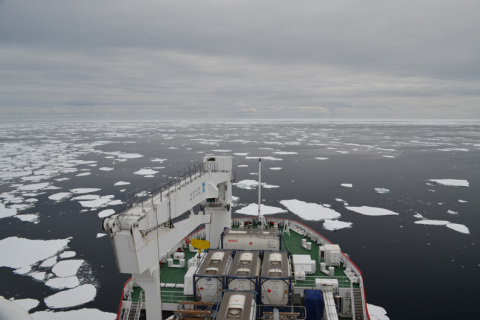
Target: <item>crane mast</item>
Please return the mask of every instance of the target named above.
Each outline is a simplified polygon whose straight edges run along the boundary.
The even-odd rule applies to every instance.
[[[210,242],[212,248],[218,248],[220,244],[220,236],[223,229],[231,226],[231,213],[232,193],[231,189],[232,175],[232,157],[224,156],[211,157],[207,156],[203,160],[203,164],[185,172],[181,177],[161,187],[143,194],[142,200],[134,203],[127,203],[127,208],[121,212],[105,219],[103,223],[103,229],[109,232],[114,250],[117,265],[120,272],[130,274],[137,284],[145,290],[147,319],[161,319],[160,271],[159,264],[162,258],[168,257],[173,253],[172,249],[180,243],[193,231],[201,225],[205,225],[207,238]],[[197,205],[203,206],[203,212],[195,213],[193,209]],[[174,223],[175,219],[188,214],[186,218]]]

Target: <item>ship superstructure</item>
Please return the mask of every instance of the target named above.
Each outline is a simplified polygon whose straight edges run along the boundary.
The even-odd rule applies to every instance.
[[[110,234],[119,271],[133,276],[125,283],[117,319],[163,319],[167,317],[179,319],[326,319],[369,319],[360,271],[340,249],[313,230],[298,222],[286,219],[264,217],[261,213],[255,217],[232,218],[232,158],[225,156],[206,156],[201,165],[194,165],[183,171],[173,180],[165,184],[136,191],[129,200],[126,209],[104,220],[103,226]],[[192,239],[205,239],[210,245],[208,252],[200,252],[191,245]]]

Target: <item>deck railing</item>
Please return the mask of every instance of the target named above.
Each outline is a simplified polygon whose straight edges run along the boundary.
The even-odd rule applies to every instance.
[[[294,274],[292,274],[292,280],[295,286],[302,287],[315,287],[315,283],[316,279],[333,279],[331,278],[337,279],[339,287],[342,288],[350,288],[351,284],[351,281],[345,276],[326,276],[328,275],[322,276],[306,276],[305,280],[296,280]]]
[[[161,293],[162,303],[173,303],[177,304],[180,301],[193,301],[193,296],[188,296],[183,294],[183,291],[175,290],[176,289],[161,288]]]

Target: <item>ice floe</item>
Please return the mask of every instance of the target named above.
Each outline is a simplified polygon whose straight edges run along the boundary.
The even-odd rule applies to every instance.
[[[64,249],[69,243],[70,239],[42,240],[33,240],[15,237],[10,237],[5,239],[0,240],[0,267],[20,268],[34,264],[53,256],[58,252]]]
[[[75,194],[83,194],[96,192],[102,190],[98,188],[77,188],[75,189],[71,189],[70,191]]]
[[[82,172],[84,173],[80,173],[75,176],[79,177],[83,176],[87,176],[91,175],[91,172]]]
[[[115,213],[115,210],[111,209],[108,209],[104,210],[98,213],[98,217],[100,218],[104,218],[109,216]]]
[[[158,162],[162,163],[168,159],[154,158],[152,158],[151,161],[154,162]]]
[[[298,154],[298,152],[294,152],[280,151],[276,151],[278,152],[273,152],[274,154],[283,155],[293,155]]]
[[[290,211],[305,220],[317,221],[331,219],[329,220],[340,218],[341,214],[334,210],[326,207],[320,204],[312,203],[308,203],[303,201],[297,200],[283,200],[279,202],[284,206]]]
[[[113,185],[116,186],[130,185],[130,182],[120,181],[117,182]]]
[[[234,183],[232,184],[238,187],[238,188],[250,190],[250,189],[254,189],[258,187],[258,181],[254,180],[243,180],[236,183]],[[262,188],[267,188],[265,189],[273,188],[277,188],[280,186],[273,185],[269,185],[265,183],[261,183]]]
[[[436,220],[425,219],[417,221],[413,222],[416,224],[428,225],[445,226],[449,228],[458,232],[466,234],[470,234],[469,228],[462,224],[451,223],[450,221],[442,220]]]
[[[469,186],[469,182],[467,180],[459,179],[429,179],[429,181],[431,181],[435,183],[447,186],[463,187],[467,187]]]
[[[231,150],[218,149],[216,150],[212,150],[212,152],[224,153],[228,153],[233,151]]]
[[[136,153],[120,153],[116,156],[119,158],[124,159],[134,159],[143,157],[143,155]]]
[[[381,307],[370,304],[367,304],[367,307],[369,315],[371,320],[389,320],[389,318],[385,309]]]
[[[45,268],[50,268],[54,266],[57,262],[57,258],[58,257],[54,256],[53,257],[46,259],[40,264],[40,267]]]
[[[75,310],[71,311],[61,311],[57,312],[51,311],[42,311],[31,314],[32,320],[82,320],[86,319],[103,320],[112,320],[116,319],[117,314],[105,312],[95,309],[84,308],[84,309]]]
[[[390,190],[385,188],[374,188],[375,192],[379,194],[385,194],[390,193]]]
[[[64,259],[71,258],[75,256],[76,256],[76,252],[74,251],[64,251],[66,252],[62,252],[59,256],[59,258]]]
[[[51,184],[47,182],[48,183],[39,183],[35,184],[23,185],[18,187],[18,190],[23,191],[34,191],[44,189],[46,188]]]
[[[45,298],[44,301],[47,306],[54,309],[74,307],[75,306],[81,305],[91,301],[95,298],[97,290],[94,285],[90,284],[85,284],[75,288],[59,292]]]
[[[314,159],[321,160],[327,160],[330,158],[324,157],[317,157]]]
[[[277,171],[279,170],[282,170],[282,168],[280,167],[272,167],[268,169],[272,170]]]
[[[23,309],[28,312],[32,309],[36,308],[39,304],[41,302],[37,301],[39,300],[28,298],[24,299],[13,299],[15,300],[9,299],[12,301]]]
[[[78,270],[80,267],[85,261],[82,259],[73,259],[71,260],[62,260],[57,263],[53,266],[52,271],[56,276],[61,277],[68,277],[76,275]]]
[[[351,227],[353,223],[349,222],[345,222],[343,221],[326,219],[323,224],[323,228],[327,230],[334,231],[345,228],[349,228]]]
[[[398,215],[400,214],[387,209],[375,207],[363,206],[358,207],[354,206],[347,206],[346,209],[365,215],[370,216],[377,216],[394,215]]]
[[[101,238],[107,235],[106,233],[97,233],[96,238]]]
[[[287,211],[281,208],[277,207],[269,206],[263,204],[262,203],[260,207],[262,215],[268,215],[282,213],[288,212]],[[258,204],[252,203],[247,206],[238,210],[236,210],[236,213],[244,214],[248,215],[257,216],[258,214]]]
[[[99,170],[104,171],[111,171],[115,169],[111,167],[102,167],[100,168],[99,169]]]
[[[341,186],[347,188],[352,188],[353,186],[353,184],[349,183],[342,183]]]
[[[33,224],[38,224],[39,222],[39,214],[38,213],[34,214],[18,214],[13,217],[20,219],[21,221],[35,223]]]
[[[3,218],[15,216],[17,212],[17,210],[13,208],[8,208],[3,205],[4,204],[0,202],[0,219]]]
[[[134,173],[134,174],[146,176],[150,176],[155,174],[159,172],[152,169],[144,168],[143,168],[135,172]]]
[[[244,158],[249,159],[258,159],[274,161],[280,161],[283,159],[279,158],[271,157],[272,156],[258,157],[247,156]]]
[[[49,196],[48,198],[51,200],[56,201],[60,201],[69,197],[73,194],[69,192],[59,192],[61,193],[56,193]]]
[[[45,282],[45,285],[52,288],[60,290],[67,289],[71,289],[79,286],[80,284],[79,279],[75,276],[69,276],[67,277],[58,277],[50,279]]]

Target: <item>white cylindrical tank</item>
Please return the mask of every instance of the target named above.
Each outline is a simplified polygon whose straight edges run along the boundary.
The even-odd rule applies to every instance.
[[[231,258],[231,251],[227,250],[210,250],[205,256],[194,276],[195,292],[195,297],[196,301],[207,302],[217,302],[220,296],[221,292],[224,288],[225,276],[227,274]]]
[[[267,230],[263,229],[235,230],[226,229],[222,234],[222,239],[221,243],[223,249],[242,250],[281,250],[281,234],[279,229],[271,229]]]
[[[266,251],[264,254],[262,269],[260,280],[261,302],[267,305],[286,305],[290,303],[291,275],[291,270],[288,252],[282,252]]]
[[[256,319],[256,307],[255,296],[254,292],[248,291],[243,292],[241,291],[225,291],[216,316],[215,320],[228,320],[232,319],[239,320],[247,320]]]
[[[227,288],[231,290],[251,290],[256,291],[258,283],[258,279],[260,272],[260,259],[258,251],[237,251],[230,268],[226,278]]]

